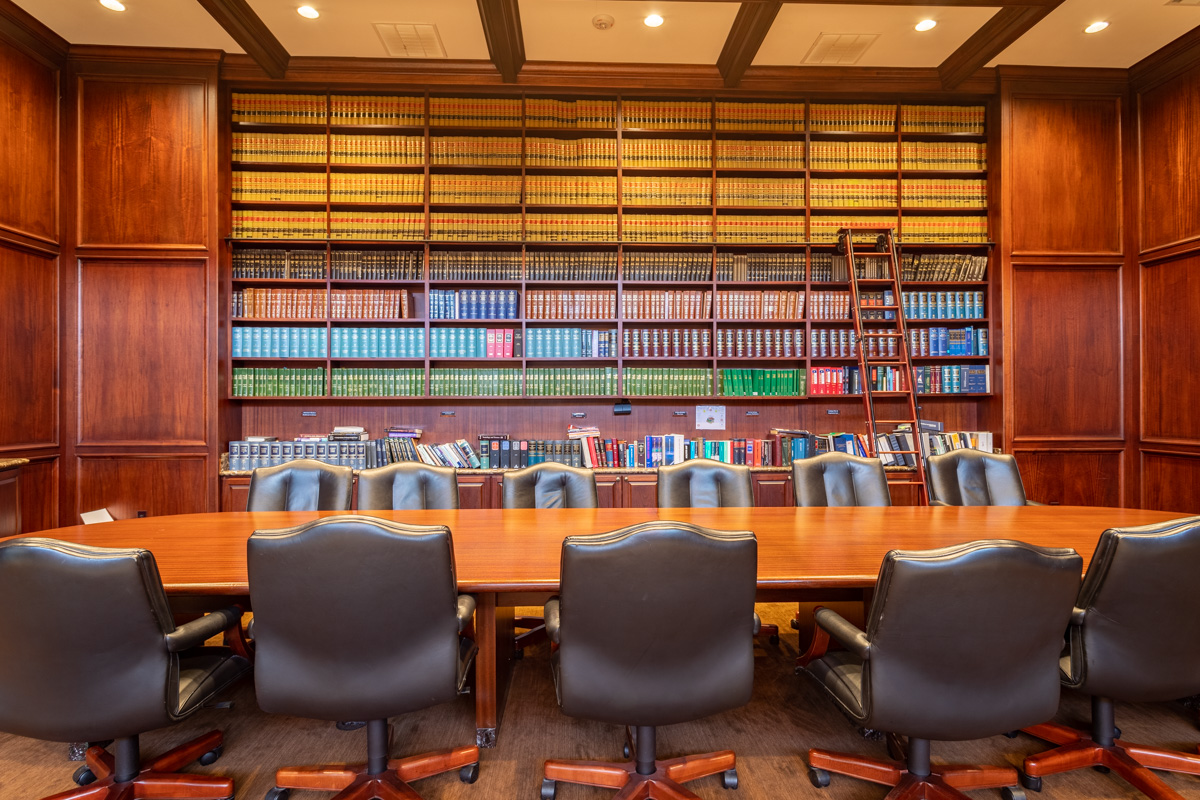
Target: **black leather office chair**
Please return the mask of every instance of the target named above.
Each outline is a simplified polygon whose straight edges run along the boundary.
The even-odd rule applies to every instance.
[[[754,507],[750,467],[729,464],[709,459],[693,459],[677,464],[659,467],[657,471],[657,503],[660,508],[674,507],[691,508],[743,507]]]
[[[182,720],[247,671],[249,663],[224,648],[202,646],[206,640],[237,624],[241,609],[223,609],[176,628],[152,553],[145,550],[96,548],[40,538],[24,538],[0,544],[0,638],[7,653],[0,661],[0,729],[17,735],[54,741],[114,741],[112,754],[97,745],[88,749],[74,780],[83,788],[53,796],[58,800],[148,797],[229,799],[234,793],[232,779],[179,773],[180,768],[194,761],[210,765],[221,755],[223,736],[216,730],[141,764],[138,735]]]
[[[931,505],[954,506],[1011,505],[1043,505],[1027,499],[1015,457],[1008,455],[995,455],[972,449],[962,449],[939,455],[930,456],[927,460]]]
[[[796,507],[836,507],[891,506],[891,499],[884,469],[879,459],[859,457],[840,452],[829,452],[815,457],[793,460],[793,484]]]
[[[349,467],[331,465],[309,459],[301,459],[272,467],[258,468],[253,471],[248,494],[247,511],[342,511],[350,509],[353,480],[353,470]]]
[[[333,516],[286,529],[256,531],[248,541],[248,569],[251,598],[255,612],[256,686],[259,707],[268,712],[335,721],[348,719],[367,720],[368,756],[367,764],[280,768],[269,800],[284,800],[292,789],[338,790],[353,798],[416,798],[408,782],[457,768],[464,782],[473,782],[478,774],[478,748],[473,745],[389,761],[388,717],[453,700],[464,682],[475,647],[459,635],[474,613],[474,597],[457,595],[450,530],[441,526],[412,526],[369,517]]]
[[[451,467],[433,466],[415,462],[398,462],[384,467],[362,470],[358,475],[357,504],[358,510],[392,510],[459,509],[459,499],[456,469]]]
[[[532,466],[506,472],[502,477],[502,509],[529,508],[595,508],[598,504],[598,495],[593,470],[566,466],[552,462],[545,462]]]
[[[658,761],[656,753],[656,727],[702,718],[746,704],[750,699],[753,677],[754,604],[758,546],[753,533],[716,531],[679,522],[649,522],[600,535],[567,537],[562,548],[561,595],[547,603],[545,611],[550,638],[559,646],[552,660],[559,704],[566,715],[633,727],[633,761],[624,763],[547,760],[541,798],[553,800],[557,781],[621,789],[620,798],[696,798],[679,784],[721,772],[727,789],[737,786],[736,758],[732,750]]]
[[[1108,767],[1150,798],[1176,800],[1181,797],[1150,771],[1154,768],[1200,776],[1200,755],[1123,742],[1114,726],[1114,702],[1160,702],[1200,693],[1200,567],[1200,516],[1148,526],[1106,530],[1101,537],[1081,588],[1067,634],[1067,647],[1061,663],[1063,684],[1093,696],[1090,733],[1050,723],[1031,727],[1026,732],[1060,746],[1024,759],[1022,785],[1040,791],[1043,776],[1089,766]],[[1191,792],[1200,795],[1200,782]]]
[[[807,672],[831,694],[851,720],[861,727],[888,732],[893,750],[907,751],[905,760],[887,761],[817,749],[808,751],[809,778],[816,787],[828,786],[830,771],[894,787],[888,798],[967,798],[958,790],[1016,786],[1018,775],[1013,767],[931,765],[930,740],[968,740],[1013,730],[1054,715],[1060,698],[1056,672],[1062,637],[1080,581],[1082,558],[1072,550],[1041,548],[1014,541],[991,540],[920,552],[892,551],[885,557],[865,633],[828,608],[816,610],[814,643],[800,661]],[[830,635],[846,649],[826,652]],[[1020,789],[1005,788],[1007,800],[1023,794]],[[899,744],[898,735],[908,736],[906,748]]]

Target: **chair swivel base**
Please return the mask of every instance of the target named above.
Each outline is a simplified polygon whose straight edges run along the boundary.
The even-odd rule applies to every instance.
[[[472,784],[478,775],[479,748],[471,745],[388,761],[385,770],[373,774],[368,771],[366,764],[349,765],[343,764],[282,768],[276,772],[276,789],[267,795],[274,800],[285,800],[291,788],[339,792],[331,800],[413,800],[419,796],[408,784],[414,781],[456,769],[460,769],[460,779]]]
[[[1184,796],[1172,789],[1150,770],[1155,769],[1200,776],[1200,755],[1145,746],[1115,739],[1110,747],[1097,743],[1088,733],[1056,724],[1045,724],[1023,729],[1026,734],[1060,745],[1053,749],[1029,756],[1024,760],[1022,784],[1029,789],[1040,791],[1042,776],[1059,773],[1090,766],[1110,769],[1148,797],[1158,800],[1184,800]]]
[[[222,732],[214,731],[179,746],[148,762],[129,780],[117,781],[117,758],[102,747],[92,746],[85,753],[86,767],[76,772],[76,782],[89,781],[79,788],[51,796],[44,800],[131,800],[150,797],[174,800],[226,800],[234,796],[234,782],[228,778],[180,773],[181,768],[197,760],[205,764],[214,763],[221,754],[223,739]],[[117,740],[118,747],[132,748],[131,758],[137,765],[137,744],[135,738],[131,741]]]
[[[557,781],[578,784],[619,789],[613,800],[700,800],[681,783],[724,772],[723,781],[726,788],[736,788],[737,784],[735,752],[727,750],[699,755],[693,755],[654,761],[655,771],[650,774],[638,774],[635,761],[617,762],[546,760],[544,770],[544,779],[541,794],[542,800],[553,800]]]
[[[830,772],[893,787],[884,800],[917,800],[923,798],[934,800],[971,800],[962,790],[1009,787],[1015,787],[1019,781],[1015,768],[983,765],[930,765],[929,774],[924,776],[911,773],[905,761],[874,759],[853,754],[810,749],[808,755],[810,781],[819,788],[828,786]],[[1019,790],[1006,794],[1006,798],[1022,796]]]

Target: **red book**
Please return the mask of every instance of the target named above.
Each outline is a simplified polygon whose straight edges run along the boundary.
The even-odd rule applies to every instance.
[[[504,358],[511,358],[513,354],[513,329],[505,329],[501,332],[503,333],[503,352],[502,354]],[[497,338],[499,338],[501,331],[497,331]]]

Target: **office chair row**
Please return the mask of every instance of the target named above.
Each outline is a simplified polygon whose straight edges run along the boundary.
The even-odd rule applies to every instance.
[[[809,779],[817,787],[828,786],[831,771],[894,787],[888,798],[966,798],[960,790],[1001,787],[1006,800],[1040,789],[1043,776],[1092,765],[1109,768],[1155,800],[1182,800],[1151,768],[1200,775],[1200,755],[1126,743],[1114,725],[1114,701],[1158,702],[1200,692],[1200,585],[1200,516],[1151,526],[1104,531],[1082,585],[1078,553],[998,539],[927,551],[893,551],[885,557],[864,631],[827,608],[816,611],[817,634],[799,663],[857,725],[887,732],[894,761],[809,749]],[[366,764],[280,768],[268,800],[283,800],[296,788],[339,791],[341,800],[418,798],[407,783],[456,768],[466,783],[479,776],[479,751],[474,745],[389,761],[387,718],[452,699],[463,684],[474,647],[462,634],[474,611],[473,598],[457,595],[451,534],[444,526],[413,526],[367,517],[340,516],[253,534],[247,546],[255,624],[257,698],[264,711],[329,720],[369,719]],[[618,798],[696,799],[681,783],[720,773],[727,789],[739,783],[733,751],[658,759],[656,727],[702,718],[749,702],[752,688],[757,541],[750,531],[716,531],[682,523],[657,520],[601,535],[566,537],[561,553],[561,593],[544,606],[558,700],[564,714],[630,727],[624,763],[546,760],[540,798],[553,800],[560,781],[619,789]],[[231,798],[232,780],[176,772],[195,759],[211,764],[221,754],[222,735],[215,731],[141,766],[137,735],[182,719],[250,668],[246,660],[202,642],[239,621],[240,609],[226,609],[176,628],[150,552],[94,548],[29,537],[0,544],[0,639],[21,657],[0,659],[0,730],[49,740],[116,740],[115,756],[93,746],[76,778],[85,787],[53,798]],[[934,765],[930,742],[981,738],[1021,730],[1059,746],[1025,759],[1022,767]],[[1092,695],[1092,730],[1084,732],[1046,723],[1056,712],[1061,684]],[[305,592],[294,591],[297,572],[305,575]]]

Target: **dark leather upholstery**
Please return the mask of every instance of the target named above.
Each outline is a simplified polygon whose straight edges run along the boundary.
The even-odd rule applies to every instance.
[[[450,531],[444,526],[412,526],[370,517],[332,516],[287,529],[256,531],[248,541],[248,573],[255,618],[256,663],[255,673],[258,702],[264,711],[328,720],[378,720],[454,699],[470,652],[462,647],[460,615]],[[464,612],[468,618],[474,603],[467,603]]]
[[[1200,515],[1150,526],[1107,529],[1101,536],[1076,602],[1077,610],[1067,634],[1069,656],[1063,662],[1065,683],[1086,693],[1121,701],[1150,702],[1171,700],[1200,693],[1200,569]]]
[[[927,460],[930,496],[942,505],[959,506],[1006,505],[1024,505],[1028,503],[1016,460],[1012,455],[994,455],[971,449],[961,449],[940,455],[930,456]]]
[[[753,611],[756,586],[757,542],[751,532],[721,532],[679,522],[650,522],[600,535],[567,537],[562,547],[561,595],[546,606],[547,631],[558,644],[555,669],[561,707],[567,715],[633,726],[657,726],[692,720],[745,704],[750,698],[753,674]]]
[[[398,462],[388,466],[360,471],[358,478],[357,505],[358,510],[394,510],[459,509],[459,500],[456,470],[452,467],[434,466],[416,462]]]
[[[302,459],[273,467],[254,469],[251,479],[247,507],[248,511],[329,511],[350,510],[354,470],[348,467],[330,465],[310,459]]]
[[[891,551],[884,559],[865,633],[826,608],[818,612],[817,623],[849,646],[846,651],[834,651],[808,665],[807,669],[838,701],[860,726],[930,740],[961,740],[979,738],[1036,724],[1055,716],[1060,695],[1056,667],[1082,568],[1082,559],[1074,550],[1042,548],[1011,541],[991,540],[920,552]]]
[[[694,459],[678,464],[659,467],[657,479],[657,503],[660,508],[670,507],[683,508],[754,507],[750,468],[746,466],[732,465],[709,459]]]
[[[502,508],[595,508],[599,504],[594,473],[589,469],[571,467],[551,462],[545,462],[529,467],[507,472],[502,476]]]
[[[0,636],[6,655],[0,659],[0,730],[23,736],[56,741],[99,741],[130,737],[177,722],[248,670],[248,662],[223,648],[203,648],[203,641],[240,619],[240,611],[231,608],[176,628],[152,553],[141,549],[107,549],[30,537],[0,544]]]
[[[796,507],[891,506],[891,499],[884,469],[879,459],[859,457],[840,452],[829,452],[816,457],[793,460],[793,484]]]

